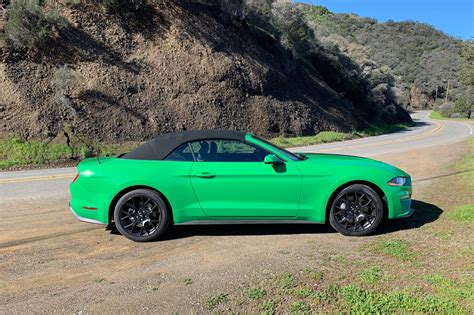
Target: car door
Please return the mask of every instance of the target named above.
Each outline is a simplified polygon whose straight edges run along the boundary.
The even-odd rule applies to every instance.
[[[260,217],[265,218],[282,218],[295,217],[298,213],[301,184],[301,174],[295,163],[290,162],[279,165],[270,165],[263,162],[266,155],[271,154],[264,149],[238,140],[213,139],[191,143],[196,162],[194,163],[190,173],[192,186],[202,210],[210,217],[237,218],[249,217],[256,218]]]

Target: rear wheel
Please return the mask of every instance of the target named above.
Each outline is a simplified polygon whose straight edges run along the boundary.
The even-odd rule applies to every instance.
[[[169,224],[170,218],[169,211],[165,203],[159,194],[153,190],[143,189],[138,189],[127,193],[119,199],[114,210],[114,218],[115,224],[119,232],[126,237],[134,241],[143,242],[155,240],[164,234]]]
[[[354,184],[343,189],[335,198],[331,206],[329,216],[329,220],[332,227],[343,235],[352,236],[362,236],[370,234],[377,229],[382,221],[384,209],[382,201],[376,192],[368,186],[359,184]]]

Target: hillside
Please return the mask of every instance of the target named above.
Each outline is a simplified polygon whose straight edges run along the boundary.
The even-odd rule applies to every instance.
[[[218,6],[185,1],[124,1],[134,6],[107,7],[102,2],[70,1],[67,6],[61,2],[32,8],[22,6],[20,0],[7,7],[7,21],[21,21],[10,29],[6,27],[7,39],[1,49],[0,80],[2,87],[0,98],[0,133],[20,135],[25,138],[51,138],[75,135],[79,138],[113,142],[146,139],[158,133],[176,130],[202,128],[224,128],[249,130],[265,136],[288,135],[311,135],[323,130],[347,131],[364,128],[370,123],[393,123],[410,121],[409,115],[395,103],[373,99],[369,85],[360,68],[344,55],[324,50],[305,59],[296,57],[296,52],[284,46],[281,39],[274,36],[237,16],[223,11]],[[46,36],[35,42],[35,34],[20,40],[36,28],[25,24],[21,14],[26,10],[29,14],[43,17]],[[341,65],[327,65],[326,60],[341,60]]]
[[[317,37],[327,46],[335,45],[345,53],[358,62],[363,68],[372,69],[377,68],[385,75],[393,76],[395,87],[399,101],[404,107],[416,109],[432,108],[448,102],[455,102],[460,99],[469,99],[472,103],[473,99],[472,91],[460,78],[461,70],[466,61],[462,58],[462,53],[470,44],[447,35],[429,25],[417,22],[395,22],[391,21],[380,23],[373,19],[360,17],[353,14],[335,14],[320,6],[297,5],[299,9],[303,11]]]

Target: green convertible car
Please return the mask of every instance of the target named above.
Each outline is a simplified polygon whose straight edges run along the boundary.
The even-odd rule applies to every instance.
[[[357,236],[370,234],[379,226],[384,218],[392,219],[406,217],[412,214],[411,203],[411,179],[409,175],[396,167],[374,160],[354,156],[319,154],[298,154],[292,153],[251,134],[236,131],[214,130],[177,132],[161,135],[125,154],[111,157],[85,159],[78,166],[79,173],[70,186],[71,195],[70,210],[82,221],[103,224],[114,224],[120,233],[133,241],[148,241],[158,239],[172,224],[265,223],[271,222],[302,223],[330,223],[332,227],[344,235]]]

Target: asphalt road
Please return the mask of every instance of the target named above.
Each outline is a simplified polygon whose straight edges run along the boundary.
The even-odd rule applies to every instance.
[[[443,145],[463,140],[473,134],[473,129],[469,124],[456,121],[442,121],[428,119],[429,111],[422,111],[411,114],[417,126],[399,132],[378,136],[320,145],[315,145],[291,149],[298,152],[311,152],[355,155],[368,157],[390,153],[397,153],[405,151],[433,146],[438,146],[442,151]],[[20,171],[0,172],[0,207],[2,202],[38,198],[63,198],[69,195],[68,186],[77,171],[74,167],[66,168],[45,169]]]

